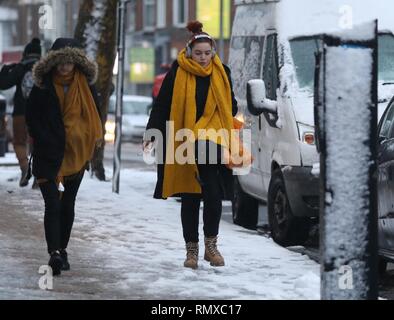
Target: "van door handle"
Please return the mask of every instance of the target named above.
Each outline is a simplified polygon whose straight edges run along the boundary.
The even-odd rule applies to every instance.
[[[259,130],[260,132],[262,128],[261,123],[261,117],[259,114]]]

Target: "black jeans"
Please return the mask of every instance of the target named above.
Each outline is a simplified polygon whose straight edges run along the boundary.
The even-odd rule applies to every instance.
[[[185,242],[198,242],[199,235],[198,231],[199,223],[199,213],[201,198],[203,199],[204,206],[203,210],[204,234],[207,237],[216,236],[218,233],[222,210],[222,193],[219,176],[219,165],[209,164],[204,165],[198,164],[200,183],[202,187],[202,194],[182,194],[181,213],[181,217],[183,230],[183,234]]]
[[[45,202],[45,214],[44,219],[45,235],[49,254],[54,251],[67,248],[74,220],[75,212],[75,199],[83,177],[84,171],[82,171],[78,174],[70,177],[65,177],[64,182],[64,187],[65,189],[61,197],[56,184],[55,181],[49,181],[39,184],[41,192]]]

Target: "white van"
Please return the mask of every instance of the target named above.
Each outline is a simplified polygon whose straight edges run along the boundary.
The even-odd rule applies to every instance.
[[[250,174],[237,176],[235,186],[235,198],[233,202],[233,218],[235,223],[252,227],[256,227],[259,203],[266,202],[268,209],[268,220],[273,240],[282,245],[290,245],[301,244],[307,240],[312,219],[319,216],[319,176],[312,173],[314,164],[320,163],[315,144],[313,104],[315,57],[315,53],[322,48],[321,35],[328,32],[349,28],[354,24],[366,22],[378,18],[380,34],[379,41],[379,87],[380,117],[394,91],[394,38],[392,33],[394,21],[390,15],[394,6],[390,0],[318,0],[306,0],[236,1],[236,10],[232,32],[229,63],[232,74],[235,95],[239,103],[240,117],[244,119],[245,127],[252,130],[252,153],[255,158]],[[253,82],[260,90],[257,95],[264,94],[272,103],[267,103],[265,108],[255,108],[251,101],[256,99],[247,89],[247,82],[254,79],[260,79]]]

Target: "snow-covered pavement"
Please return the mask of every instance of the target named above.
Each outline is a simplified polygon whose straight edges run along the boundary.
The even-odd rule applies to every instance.
[[[53,291],[39,290],[39,266],[48,263],[43,230],[43,202],[39,191],[17,187],[17,182],[7,180],[18,175],[17,167],[0,167],[0,241],[0,299],[118,299],[320,299],[319,265],[303,255],[288,251],[256,233],[224,221],[221,221],[219,247],[226,261],[226,267],[213,268],[203,258],[203,232],[200,224],[200,254],[199,269],[194,270],[183,268],[185,252],[180,219],[180,203],[173,199],[165,201],[152,199],[155,182],[156,172],[125,168],[121,173],[120,195],[113,194],[111,182],[100,182],[85,175],[77,200],[76,218],[69,248],[71,271],[62,273],[61,277],[55,277]]]

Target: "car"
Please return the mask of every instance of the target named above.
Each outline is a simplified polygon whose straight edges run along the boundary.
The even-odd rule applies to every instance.
[[[152,98],[150,97],[134,95],[123,95],[122,136],[122,142],[130,142],[137,143],[142,142],[143,137],[149,117],[149,111],[152,104]],[[105,138],[106,142],[114,142],[115,136],[115,115],[116,97],[111,95],[109,103],[108,115],[105,127],[106,131]]]
[[[240,115],[244,120],[244,128],[251,131],[251,150],[254,161],[248,174],[235,176],[235,191],[232,209],[234,223],[254,228],[259,220],[260,204],[267,204],[268,223],[273,240],[282,246],[301,245],[308,240],[311,226],[319,220],[319,176],[312,173],[313,164],[319,163],[319,155],[315,143],[315,129],[313,108],[314,90],[315,53],[322,50],[322,36],[326,32],[338,30],[338,22],[342,17],[339,9],[343,5],[341,0],[334,0],[323,3],[313,0],[280,0],[252,2],[237,1],[230,45],[229,65],[231,70],[235,96],[238,101]],[[388,16],[384,6],[377,8],[371,0],[350,0],[346,3],[360,14],[354,16],[354,25],[379,18],[379,25],[382,31],[379,35],[379,110],[387,106],[387,97],[391,97],[394,92],[392,73],[392,49],[394,45],[394,24]],[[266,105],[257,107],[253,101],[267,101]],[[364,10],[369,7],[376,7],[376,11]],[[390,4],[389,0],[382,0],[383,3]]]
[[[394,96],[389,104],[380,121],[378,128],[378,208],[378,232],[379,254],[380,258],[379,267],[381,274],[385,271],[388,262],[394,262]]]
[[[14,101],[13,100],[15,91],[15,87],[12,88],[7,90],[3,90],[1,91],[1,95],[6,101],[6,112],[5,116],[6,132],[7,145],[6,147],[8,153],[8,147],[11,142],[12,144],[13,136],[13,119],[12,115],[13,111],[13,105]]]
[[[4,126],[2,134],[4,134],[5,142],[5,152],[9,152],[9,144],[12,143],[13,134],[12,121],[12,111],[13,107],[9,102],[6,96],[0,94],[0,99],[1,103],[5,106],[5,110],[3,110],[4,114],[0,115],[5,118],[1,119],[0,120],[5,122],[0,126]]]
[[[0,157],[3,157],[7,151],[7,143],[8,145],[7,139],[7,135],[6,114],[6,104],[7,106],[6,100],[4,96],[0,95]]]

